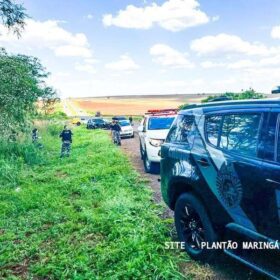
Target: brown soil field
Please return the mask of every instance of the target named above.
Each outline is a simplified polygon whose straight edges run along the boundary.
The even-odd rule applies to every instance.
[[[72,99],[71,97],[71,102],[77,107],[93,115],[95,112],[100,111],[104,115],[142,115],[150,109],[163,109],[178,108],[180,105],[188,103],[197,103],[207,96],[203,95],[186,95],[180,96],[178,95],[172,96],[138,96],[122,97],[124,96],[116,97],[94,98]]]

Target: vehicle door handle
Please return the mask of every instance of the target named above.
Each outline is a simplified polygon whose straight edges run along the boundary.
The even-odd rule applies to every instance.
[[[202,166],[205,167],[211,166],[210,165],[207,159],[203,158],[200,159],[196,161]]]
[[[266,182],[274,184],[280,185],[280,182],[267,178],[266,181]]]

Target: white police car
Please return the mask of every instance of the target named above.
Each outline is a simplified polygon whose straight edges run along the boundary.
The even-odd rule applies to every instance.
[[[159,173],[159,167],[160,159],[159,153],[161,145],[163,144],[169,131],[169,129],[173,122],[176,116],[177,111],[173,109],[168,109],[164,110],[149,110],[145,115],[141,122],[140,126],[138,128],[139,137],[140,141],[140,153],[144,163],[145,171],[148,173]]]

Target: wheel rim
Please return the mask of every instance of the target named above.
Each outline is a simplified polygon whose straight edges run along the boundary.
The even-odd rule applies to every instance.
[[[204,230],[200,217],[191,205],[185,205],[185,207],[181,210],[180,221],[181,232],[183,237],[183,241],[185,242],[185,246],[189,249],[188,250],[195,254],[197,254],[201,252],[202,251],[201,246],[201,242],[205,242],[205,237]]]

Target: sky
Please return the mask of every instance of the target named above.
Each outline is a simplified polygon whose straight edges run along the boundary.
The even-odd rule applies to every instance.
[[[269,93],[271,89],[280,84],[280,0],[152,0],[81,0],[50,0],[46,1],[30,0],[20,0],[30,17],[21,38],[17,39],[13,34],[9,33],[0,24],[0,46],[5,48],[8,52],[25,54],[38,57],[51,74],[47,83],[54,87],[61,97],[80,97],[118,95],[172,94],[205,93],[221,93],[227,91],[238,92],[252,87],[258,91]]]

